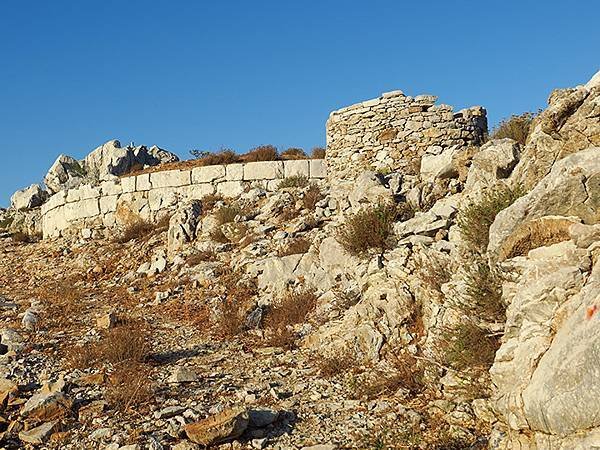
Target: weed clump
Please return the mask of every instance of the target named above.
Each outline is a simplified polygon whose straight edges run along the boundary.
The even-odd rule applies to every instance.
[[[269,331],[270,337],[266,340],[269,345],[285,348],[293,348],[297,338],[296,334],[293,330],[294,326],[305,322],[309,314],[316,309],[318,297],[313,289],[305,288],[298,291],[289,291],[279,299],[279,301],[268,310],[264,322],[265,328]]]
[[[299,188],[306,187],[309,183],[308,177],[304,175],[294,175],[283,179],[278,185],[278,189],[291,188]]]
[[[484,371],[489,369],[493,363],[495,356],[500,344],[498,336],[491,335],[481,327],[470,321],[466,320],[444,331],[442,339],[445,345],[445,350],[444,357],[446,364],[457,370],[465,370],[467,369]]]
[[[245,162],[275,161],[279,159],[279,155],[278,151],[276,147],[272,145],[262,145],[251,150],[242,156],[241,159]]]
[[[537,115],[530,112],[526,112],[520,115],[514,115],[501,121],[492,131],[490,138],[493,139],[498,139],[509,138],[514,140],[523,146],[525,145],[528,136],[530,132],[533,121]]]
[[[375,250],[382,253],[390,247],[390,238],[393,233],[393,225],[398,216],[398,211],[396,205],[385,203],[379,203],[378,205],[365,208],[348,218],[346,222],[338,232],[337,239],[347,252],[353,255],[360,256],[364,255],[370,251]]]
[[[312,149],[311,154],[311,158],[314,159],[324,159],[326,155],[326,149],[321,147],[316,147]]]
[[[521,189],[514,189],[507,187],[500,187],[497,189],[489,190],[476,202],[469,204],[459,213],[458,220],[458,226],[464,240],[470,249],[476,252],[481,253],[485,252],[489,242],[489,230],[499,212],[505,209],[514,203],[517,199],[523,195]]]
[[[281,159],[286,160],[299,160],[308,159],[308,157],[304,150],[300,148],[289,148],[287,149],[281,153]]]
[[[158,225],[146,220],[139,219],[132,222],[123,228],[121,232],[115,237],[114,242],[117,243],[124,244],[129,242],[135,240],[148,237],[156,231],[159,227]]]

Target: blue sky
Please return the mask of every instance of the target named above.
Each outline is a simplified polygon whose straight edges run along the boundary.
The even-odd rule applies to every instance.
[[[410,95],[429,93],[458,108],[478,104],[487,107],[491,124],[508,115],[543,107],[551,89],[585,83],[600,67],[600,1],[580,1],[400,1],[306,0],[302,2],[270,1],[63,1],[5,0],[0,3],[0,205],[6,206],[11,192],[39,180],[60,152],[80,158],[102,143],[115,137],[123,143],[156,144],[186,157],[192,148],[215,149],[224,146],[243,151],[260,144],[305,147],[324,145],[326,120],[330,111],[398,88]]]

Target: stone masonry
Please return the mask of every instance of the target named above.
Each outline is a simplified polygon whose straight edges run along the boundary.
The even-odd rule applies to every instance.
[[[180,201],[200,199],[209,194],[220,194],[224,197],[237,197],[253,186],[259,186],[268,190],[275,190],[282,179],[295,175],[304,175],[312,181],[318,181],[326,177],[324,160],[292,160],[288,161],[272,161],[199,167],[185,170],[160,171],[106,181],[97,186],[86,185],[56,193],[41,207],[43,238],[72,234],[83,229],[90,230],[115,227],[140,219],[156,221],[167,211],[172,211]]]
[[[463,147],[482,144],[487,131],[487,121],[485,108],[478,106],[454,112],[452,107],[444,104],[435,105],[437,97],[432,95],[406,96],[400,90],[382,94],[379,98],[366,101],[332,112],[327,122],[327,163],[329,180],[333,184],[353,181],[361,173],[367,170],[387,173],[396,172],[412,175],[419,173],[420,159],[426,153],[436,156],[452,146]]]

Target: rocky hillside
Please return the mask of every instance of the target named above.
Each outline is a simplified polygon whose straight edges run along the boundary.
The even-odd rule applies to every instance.
[[[122,148],[115,140],[100,147],[81,162],[60,156],[42,185],[15,194],[11,208],[0,215],[0,312],[0,445],[7,449],[33,447],[57,449],[347,449],[589,449],[600,445],[600,371],[600,279],[595,265],[600,249],[600,73],[584,85],[552,92],[547,109],[535,117],[524,142],[507,139],[480,141],[486,111],[479,108],[453,114],[451,108],[435,106],[433,96],[405,97],[399,91],[351,108],[329,120],[335,132],[334,151],[326,156],[328,178],[310,178],[299,172],[264,179],[241,177],[237,195],[176,196],[154,216],[128,214],[110,228],[101,223],[73,228],[59,238],[40,239],[41,206],[57,196],[69,197],[78,186],[94,188],[132,171],[157,171],[179,167],[171,154],[156,147]],[[221,154],[188,164],[222,168],[222,181],[228,182],[227,157]],[[388,109],[395,111],[375,137],[363,125]],[[414,153],[407,144],[422,135],[429,140]],[[334,176],[348,173],[341,184]]]

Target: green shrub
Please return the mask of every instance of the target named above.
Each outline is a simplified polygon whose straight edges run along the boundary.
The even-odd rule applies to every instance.
[[[477,261],[465,271],[464,281],[466,285],[463,303],[463,309],[476,316],[482,320],[498,322],[504,320],[506,306],[502,300],[502,283],[503,279],[499,271],[496,267],[490,267],[487,262],[481,260]]]
[[[291,188],[299,188],[308,186],[309,182],[308,178],[304,175],[294,175],[283,179],[278,185],[278,189]]]
[[[498,213],[513,204],[524,193],[519,189],[513,189],[506,187],[487,191],[477,202],[469,204],[459,213],[458,220],[458,225],[462,236],[470,249],[480,253],[485,252],[489,242],[489,230]]]
[[[378,205],[369,207],[362,210],[347,219],[346,223],[339,229],[337,237],[338,242],[343,246],[346,251],[353,255],[363,255],[372,250],[376,250],[382,253],[390,246],[390,238],[393,233],[393,225],[398,216],[398,211],[395,204],[379,203]]]
[[[444,344],[444,357],[446,364],[457,370],[466,370],[466,369],[487,371],[493,363],[497,349],[499,348],[499,337],[491,335],[485,330],[471,321],[465,321],[462,323],[458,324],[451,328],[445,330],[442,336],[442,340]]]
[[[490,138],[493,139],[499,139],[508,138],[513,139],[524,146],[531,129],[531,126],[536,114],[530,112],[526,112],[520,115],[513,115],[510,117],[502,120],[492,131]]]

